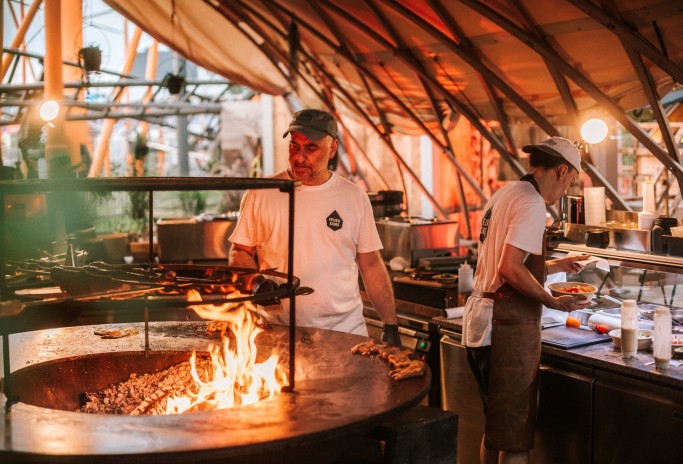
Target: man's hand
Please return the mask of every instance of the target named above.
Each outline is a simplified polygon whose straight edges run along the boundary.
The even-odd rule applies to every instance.
[[[579,255],[556,259],[549,260],[545,261],[548,269],[548,274],[563,272],[574,274],[580,272],[584,268],[585,264],[580,263],[579,261],[583,261],[591,257],[587,253],[582,255]]]
[[[402,346],[401,341],[398,329],[398,325],[384,324],[384,329],[381,336],[381,340],[392,346]]]
[[[555,309],[567,312],[570,312],[588,307],[592,303],[591,300],[588,300],[579,295],[564,295],[559,297],[553,298],[556,304],[550,309]]]

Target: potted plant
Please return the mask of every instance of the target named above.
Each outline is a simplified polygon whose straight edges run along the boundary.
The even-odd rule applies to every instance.
[[[162,84],[168,89],[171,95],[178,95],[183,89],[186,81],[183,77],[175,74],[168,73],[165,77]]]
[[[78,51],[79,64],[86,73],[95,72],[99,72],[100,70],[102,59],[102,51],[97,44],[89,44]]]

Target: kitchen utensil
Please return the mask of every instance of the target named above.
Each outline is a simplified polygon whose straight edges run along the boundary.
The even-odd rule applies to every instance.
[[[585,242],[586,246],[600,248],[606,248],[609,244],[609,231],[601,229],[590,229],[586,231]]]

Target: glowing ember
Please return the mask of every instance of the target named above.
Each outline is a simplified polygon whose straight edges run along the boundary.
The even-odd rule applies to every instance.
[[[188,388],[183,396],[169,397],[166,408],[166,414],[179,414],[187,411],[224,409],[253,403],[277,395],[286,383],[286,369],[280,364],[278,355],[274,353],[264,362],[257,362],[257,347],[254,339],[264,330],[256,325],[256,307],[249,301],[237,303],[229,303],[218,306],[210,305],[195,305],[191,308],[201,317],[205,319],[223,322],[225,327],[221,346],[209,345],[209,351],[211,359],[210,369],[206,368],[200,377],[197,370],[196,353],[190,359],[192,377],[195,385]],[[201,295],[196,290],[190,290],[187,296],[189,301],[201,301]],[[234,341],[227,335],[228,331],[234,335]],[[239,291],[229,295],[239,297]]]

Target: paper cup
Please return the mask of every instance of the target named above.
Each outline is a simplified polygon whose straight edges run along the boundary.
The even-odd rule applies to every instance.
[[[654,224],[654,220],[659,217],[657,213],[651,213],[642,211],[638,213],[638,229],[645,230],[651,230]]]

